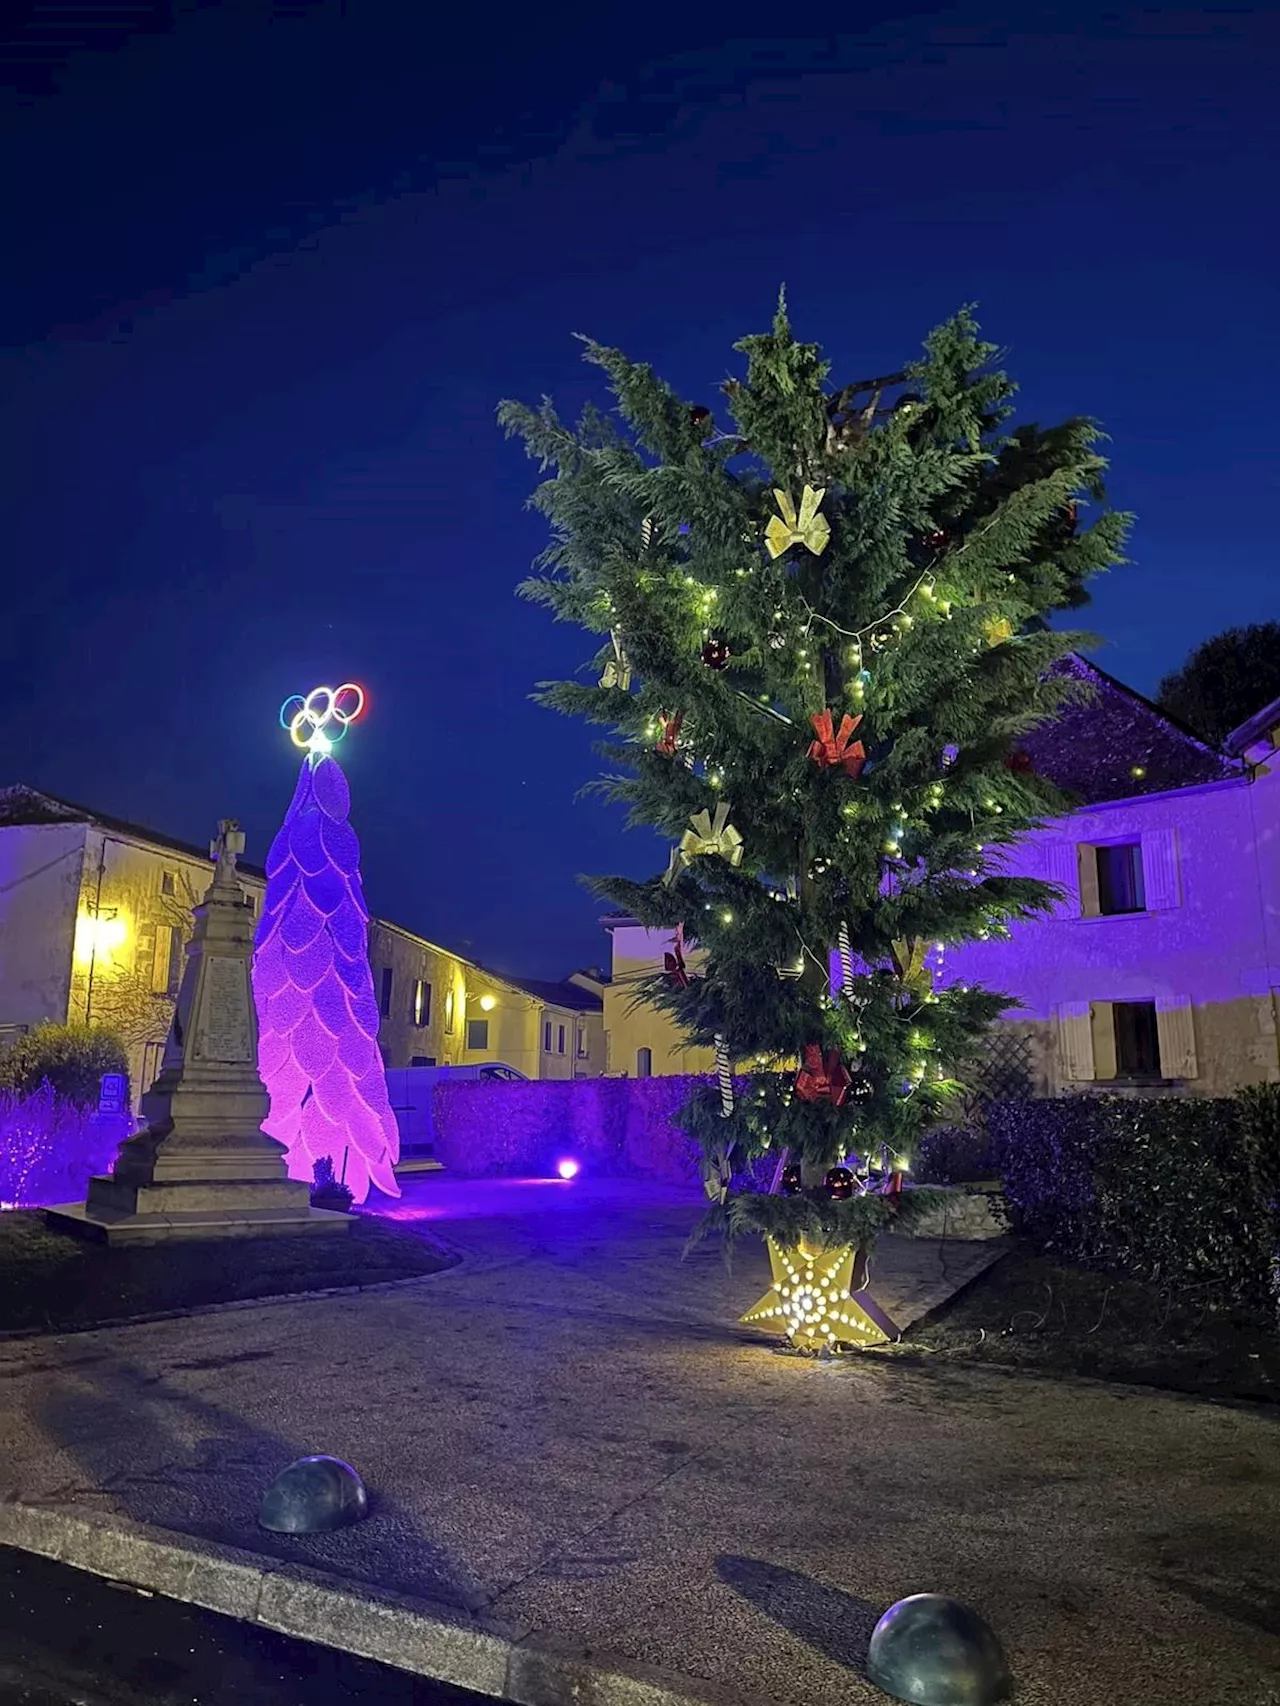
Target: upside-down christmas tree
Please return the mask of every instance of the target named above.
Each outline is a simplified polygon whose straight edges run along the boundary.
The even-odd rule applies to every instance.
[[[337,689],[323,687],[285,703],[280,718],[305,753],[293,800],[268,855],[265,904],[254,943],[253,990],[259,1017],[259,1068],[271,1100],[264,1131],[287,1145],[290,1176],[311,1180],[316,1162],[327,1157],[360,1203],[372,1185],[392,1196],[400,1194],[392,1169],[398,1157],[398,1133],[377,1041],[379,1016],[367,951],[368,914],[361,886],[358,839],[349,823],[350,790],[331,748],[363,708],[362,690],[349,683]]]
[[[806,1348],[874,1342],[894,1330],[866,1293],[866,1254],[877,1232],[919,1210],[926,1193],[901,1187],[917,1139],[946,1116],[1006,996],[935,977],[940,952],[1053,905],[1051,885],[1004,873],[1002,850],[1067,803],[1019,757],[1018,737],[1053,714],[1067,685],[1052,666],[1085,637],[1048,626],[1049,614],[1085,603],[1085,580],[1118,561],[1128,519],[1105,508],[1098,427],[1083,417],[1046,429],[1009,425],[1014,390],[966,310],[936,330],[902,371],[833,387],[818,347],[797,341],[781,305],[770,333],[742,341],[746,375],[723,384],[723,422],[617,351],[586,341],[586,358],[605,371],[617,415],[590,409],[573,430],[551,408],[504,403],[500,419],[553,474],[535,492],[554,538],[524,593],[600,637],[595,684],[545,684],[544,702],[613,729],[603,790],[673,841],[668,869],[647,881],[600,880],[599,891],[645,924],[674,933],[664,972],[646,990],[696,1042],[716,1050],[718,1081],[696,1091],[682,1118],[704,1149],[710,1225],[767,1238],[775,1287],[749,1316]],[[700,975],[692,975],[683,954],[693,941],[704,951]]]

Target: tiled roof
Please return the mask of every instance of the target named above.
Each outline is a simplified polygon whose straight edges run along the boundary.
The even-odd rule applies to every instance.
[[[1082,657],[1072,653],[1055,670],[1073,677],[1080,689],[1055,720],[1020,738],[1018,744],[1037,772],[1086,806],[1212,782],[1243,774],[1240,764],[1213,749],[1151,702]]]

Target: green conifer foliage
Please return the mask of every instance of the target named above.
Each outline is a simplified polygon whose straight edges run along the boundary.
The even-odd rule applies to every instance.
[[[1019,735],[1053,714],[1065,686],[1049,667],[1083,637],[1047,626],[1049,614],[1084,603],[1088,577],[1119,561],[1128,518],[1105,509],[1098,426],[1083,417],[1049,429],[1009,426],[1014,390],[967,309],[934,331],[903,372],[834,389],[819,348],[795,340],[782,305],[769,333],[741,341],[746,376],[726,383],[718,421],[616,350],[586,340],[585,357],[605,372],[617,412],[587,411],[574,431],[551,408],[504,403],[499,418],[550,474],[532,499],[551,524],[552,542],[522,593],[600,638],[589,682],[543,684],[543,702],[611,729],[601,791],[679,845],[694,815],[723,807],[742,847],[690,854],[647,882],[601,879],[598,891],[648,926],[682,930],[707,956],[686,987],[660,976],[645,989],[698,1044],[723,1047],[752,1083],[727,1118],[716,1086],[697,1094],[684,1117],[706,1152],[716,1219],[786,1239],[860,1240],[886,1221],[885,1198],[830,1199],[821,1180],[844,1156],[910,1155],[919,1136],[945,1114],[990,1022],[1009,1002],[999,992],[934,984],[925,956],[1049,908],[1057,894],[1048,884],[1003,874],[1002,850],[1066,803],[1046,781],[1009,762]],[[854,1079],[844,1101],[797,1094],[797,1067],[814,1044]],[[748,1187],[748,1164],[784,1154],[802,1167],[804,1195],[786,1198]],[[805,486],[823,494],[808,536],[772,554],[768,524],[802,509]],[[862,719],[833,764],[810,755],[823,712]],[[829,974],[844,925],[856,973],[845,990]]]

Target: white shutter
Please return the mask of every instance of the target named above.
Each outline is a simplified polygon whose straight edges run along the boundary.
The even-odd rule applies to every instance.
[[[1175,833],[1172,828],[1162,828],[1142,833],[1141,847],[1146,910],[1162,910],[1180,905],[1179,874]]]
[[[1057,1009],[1057,1026],[1058,1048],[1063,1080],[1068,1081],[1091,1081],[1094,1077],[1094,1063],[1091,1004],[1087,1002],[1061,1003]]]
[[[1079,917],[1080,906],[1079,893],[1079,867],[1077,847],[1073,841],[1052,841],[1044,844],[1044,879],[1066,891],[1066,902],[1055,909],[1055,917]]]
[[[1187,998],[1165,997],[1156,1001],[1161,1073],[1163,1077],[1182,1079],[1194,1078],[1198,1075],[1193,1008]]]

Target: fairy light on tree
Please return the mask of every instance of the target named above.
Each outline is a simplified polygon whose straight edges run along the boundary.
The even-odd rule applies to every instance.
[[[1000,852],[1067,804],[1045,780],[1008,762],[1016,737],[1053,715],[1070,684],[1050,667],[1084,637],[1048,626],[1049,614],[1084,603],[1087,578],[1117,561],[1128,519],[1106,509],[1095,424],[1076,418],[1050,429],[1008,426],[1014,391],[966,310],[929,335],[921,358],[899,372],[832,390],[818,347],[796,341],[781,306],[769,334],[744,339],[745,377],[724,384],[727,431],[621,352],[586,341],[586,358],[605,372],[617,413],[590,410],[575,432],[551,410],[504,403],[500,419],[553,474],[535,493],[554,538],[526,594],[599,637],[594,685],[553,684],[543,702],[614,729],[603,791],[674,842],[667,871],[643,882],[604,878],[598,890],[640,921],[702,948],[699,977],[656,976],[646,990],[722,1068],[682,1114],[706,1155],[710,1227],[765,1235],[774,1266],[775,1292],[750,1316],[804,1344],[867,1343],[889,1331],[864,1293],[865,1253],[877,1231],[912,1213],[923,1194],[898,1188],[919,1136],[945,1115],[1004,995],[971,986],[934,987],[933,943],[960,944],[1054,903],[1050,885],[1004,874]],[[725,1097],[724,1075],[756,1062],[751,1094]],[[1099,506],[1093,526],[1078,524],[1085,498]],[[750,1187],[771,1171],[784,1194]]]
[[[304,756],[294,797],[268,856],[266,896],[255,940],[252,986],[259,1017],[259,1069],[272,1101],[263,1129],[287,1146],[290,1176],[311,1180],[316,1162],[328,1157],[357,1202],[364,1201],[371,1185],[392,1196],[400,1195],[392,1168],[398,1158],[398,1134],[377,1042],[379,1019],[367,949],[368,916],[360,878],[358,840],[348,821],[351,795],[333,751],[366,705],[363,688],[348,682],[337,688],[322,686],[284,701],[279,720]]]

